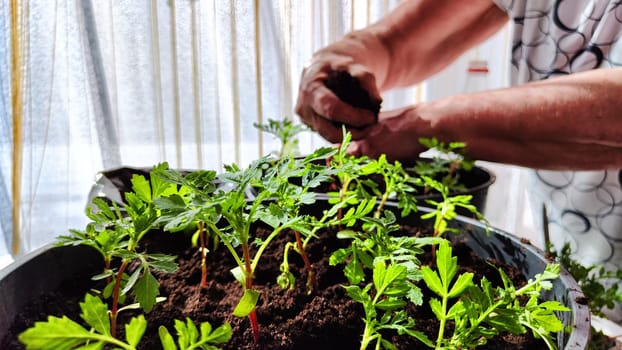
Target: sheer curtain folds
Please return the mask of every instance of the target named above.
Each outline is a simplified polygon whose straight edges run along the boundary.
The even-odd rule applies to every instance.
[[[97,171],[124,165],[148,167],[167,160],[172,167],[222,169],[223,164],[236,163],[243,164],[278,147],[276,140],[263,136],[252,124],[270,119],[292,118],[300,71],[313,52],[351,30],[371,23],[395,6],[398,1],[332,0],[295,1],[121,0],[13,0],[0,3],[0,94],[0,224],[4,244],[15,256],[43,245],[70,228],[80,228],[85,224],[84,210],[87,195]],[[302,136],[300,145],[303,152],[323,144],[321,139],[310,133]],[[414,91],[407,99],[416,100]]]
[[[4,245],[12,255],[19,255],[52,241],[55,236],[84,225],[86,199],[98,171],[123,166],[149,167],[165,160],[174,168],[205,168],[221,170],[224,164],[237,163],[242,165],[279,147],[277,140],[264,135],[253,127],[254,122],[263,123],[270,119],[290,118],[295,121],[294,108],[301,69],[314,51],[341,37],[345,32],[371,24],[398,4],[398,0],[253,0],[8,0],[0,3],[0,233],[0,257]],[[466,60],[478,55],[488,60],[491,67],[506,66],[506,35],[502,33],[423,85],[384,94],[383,109],[389,109],[458,92]],[[307,152],[326,143],[312,132],[300,136],[301,153]],[[507,83],[504,71],[490,69],[499,87]]]

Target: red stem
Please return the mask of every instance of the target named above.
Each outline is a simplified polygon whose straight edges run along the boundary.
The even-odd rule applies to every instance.
[[[311,264],[307,254],[302,243],[301,236],[298,231],[294,230],[295,237],[298,251],[302,257],[303,261],[308,273],[307,282],[307,287],[309,290],[309,292],[313,291],[316,284],[315,276],[314,274],[314,270]]]
[[[255,309],[253,309],[249,315],[249,320],[250,320],[254,343],[257,344],[259,341],[259,326]]]
[[[115,280],[115,284],[113,290],[112,300],[111,317],[111,337],[116,338],[117,319],[118,309],[118,305],[119,293],[122,276],[128,264],[128,260],[124,260],[121,265],[118,272]]]
[[[242,247],[243,251],[243,255],[245,266],[246,271],[245,276],[245,289],[252,289],[253,280],[250,253],[248,244],[243,244]],[[250,322],[253,335],[254,342],[257,344],[259,341],[259,326],[256,313],[256,308],[253,309],[248,316]]]

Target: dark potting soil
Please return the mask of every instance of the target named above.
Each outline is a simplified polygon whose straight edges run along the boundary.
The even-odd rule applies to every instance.
[[[358,349],[363,328],[361,305],[348,298],[342,285],[346,283],[341,266],[331,267],[328,263],[329,254],[346,242],[335,238],[334,232],[323,232],[318,239],[310,242],[307,252],[315,270],[318,288],[308,295],[305,284],[306,274],[302,260],[297,253],[290,253],[291,272],[297,276],[296,289],[283,291],[276,283],[284,245],[294,239],[291,232],[276,238],[269,249],[264,254],[255,274],[254,286],[261,292],[257,310],[261,336],[259,343],[254,345],[248,318],[236,318],[231,314],[242,293],[241,287],[229,271],[236,265],[223,246],[207,255],[208,272],[206,289],[198,287],[201,277],[200,258],[197,248],[188,248],[190,239],[180,234],[152,232],[147,237],[145,248],[149,253],[164,252],[178,256],[179,269],[177,273],[157,275],[161,283],[160,292],[167,300],[156,305],[146,317],[149,325],[140,347],[148,350],[161,348],[157,332],[159,326],[164,325],[174,335],[174,320],[189,317],[197,324],[208,320],[214,328],[225,322],[231,322],[234,336],[224,349],[303,349]],[[88,281],[75,281],[32,302],[17,318],[11,330],[0,345],[0,349],[24,349],[16,340],[18,334],[36,321],[45,320],[50,313],[57,316],[66,315],[73,320],[80,321],[78,305],[92,284]],[[462,272],[470,271],[476,273],[477,279],[484,275],[494,283],[499,284],[498,271],[487,262],[476,256],[464,245],[456,244],[453,248]],[[543,349],[547,347],[527,333],[520,336],[508,335],[501,337],[478,349]],[[428,306],[410,307],[409,313],[416,319],[416,327],[433,339],[439,325]],[[429,349],[407,337],[387,334],[400,349]],[[517,286],[526,281],[515,268],[502,266]],[[129,311],[119,315],[119,336],[123,339],[123,324],[138,312]],[[270,231],[259,229],[259,238]]]
[[[372,111],[376,117],[377,117],[381,107],[381,100],[372,99],[368,92],[361,85],[358,79],[354,77],[344,70],[343,70],[330,73],[325,82],[325,85],[339,97],[343,101],[355,107]]]

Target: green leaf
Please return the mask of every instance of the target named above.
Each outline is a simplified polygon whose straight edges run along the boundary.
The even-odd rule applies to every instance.
[[[457,317],[461,316],[466,310],[463,303],[459,300],[452,305],[447,313],[446,318],[449,319],[454,319]]]
[[[344,262],[350,255],[350,249],[342,248],[340,248],[332,253],[329,259],[329,265],[334,266]]]
[[[129,278],[125,284],[125,285],[121,293],[123,295],[127,294],[135,285],[141,275],[142,270],[144,269],[141,267],[135,270]]]
[[[177,350],[177,347],[173,338],[169,332],[164,326],[160,326],[158,329],[159,336],[163,349],[164,350]]]
[[[151,254],[145,257],[149,259],[149,265],[151,268],[161,272],[172,273],[176,271],[178,267],[178,265],[175,261],[177,257],[168,255],[160,254]]]
[[[429,266],[424,266],[420,269],[423,275],[423,279],[427,286],[437,295],[441,296],[445,295],[443,286],[439,277]]]
[[[202,341],[211,343],[216,344],[223,344],[227,342],[231,339],[232,335],[232,329],[230,323],[225,323],[214,330],[210,332],[207,332],[208,328],[211,330],[211,326],[208,322],[204,322],[200,324],[201,331],[201,335]]]
[[[524,334],[526,330],[521,323],[521,319],[520,314],[517,310],[499,308],[484,321],[499,330],[509,332],[512,334]]]
[[[135,347],[138,345],[147,327],[147,322],[145,319],[144,315],[140,315],[132,318],[129,323],[125,325],[126,339],[128,344]]]
[[[379,259],[375,262],[373,272],[373,282],[376,289],[377,290],[381,290],[385,289],[386,285],[385,284],[385,277],[387,273],[387,269],[384,261],[383,261]],[[389,281],[387,285],[390,283]]]
[[[134,174],[131,179],[132,189],[138,198],[145,202],[149,203],[152,199],[151,194],[151,188],[149,183],[143,175]]]
[[[442,308],[441,303],[438,299],[434,298],[433,298],[429,300],[429,305],[431,309],[437,318],[437,319],[441,320],[441,319],[445,318],[445,316],[442,311]]]
[[[84,302],[80,303],[81,313],[81,318],[89,325],[99,333],[106,335],[110,335],[110,319],[108,315],[108,307],[100,298],[86,293]]]
[[[84,343],[90,339],[94,339],[95,335],[77,323],[64,316],[61,318],[53,316],[48,316],[47,322],[35,322],[34,326],[21,333],[18,337],[19,341],[26,345],[27,349],[56,350],[66,350],[73,349],[79,345]]]
[[[394,298],[386,298],[376,303],[376,307],[383,310],[388,311],[396,310],[400,308],[405,306],[407,304],[406,301],[400,299]]]
[[[239,317],[246,317],[252,312],[256,305],[260,295],[258,291],[250,289],[246,289],[240,300],[238,304],[233,311],[233,315]]]
[[[244,272],[241,267],[237,266],[236,267],[231,269],[230,271],[236,280],[245,288],[246,280],[246,276]]]
[[[452,257],[452,249],[448,241],[443,241],[439,244],[439,248],[437,252],[437,259],[436,259],[438,274],[440,277],[444,291],[446,291],[456,273],[457,269],[457,257]]]
[[[422,332],[411,330],[413,329],[403,329],[403,333],[415,338],[423,343],[427,346],[431,348],[435,347],[434,343]]]
[[[360,303],[364,303],[365,301],[369,301],[370,299],[369,295],[365,294],[361,288],[355,285],[350,285],[352,286],[344,286],[345,290],[349,297],[355,301]]]
[[[149,269],[145,269],[145,271],[143,275],[136,284],[134,292],[137,302],[139,302],[144,311],[148,313],[152,309],[156,302],[156,298],[159,294],[159,284],[157,280],[151,273]]]
[[[357,284],[361,282],[365,279],[365,275],[363,269],[363,268],[357,259],[352,259],[344,268],[344,274],[348,280],[352,284]]]
[[[472,278],[473,280],[473,273],[468,272],[468,273],[461,274],[453,285],[447,296],[449,298],[454,298],[460,295],[468,287],[473,285]]]
[[[198,330],[190,318],[186,318],[186,322],[175,320],[174,324],[178,337],[178,343],[180,348],[183,349],[189,348],[189,346],[195,342],[199,337],[199,332]]]

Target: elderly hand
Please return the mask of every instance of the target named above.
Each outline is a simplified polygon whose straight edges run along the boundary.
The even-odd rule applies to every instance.
[[[341,141],[343,124],[351,132],[354,140],[360,139],[365,133],[364,128],[377,123],[377,111],[365,108],[356,107],[356,103],[348,103],[338,97],[338,93],[330,89],[327,85],[333,79],[344,76],[344,71],[357,80],[360,88],[367,92],[369,102],[379,104],[381,100],[374,75],[362,64],[354,63],[351,57],[340,53],[340,44],[335,44],[317,52],[303,71],[300,84],[296,110],[302,121],[330,142],[336,143]]]
[[[429,137],[429,122],[421,118],[417,112],[417,106],[411,106],[403,108],[380,113],[378,123],[365,129],[357,141],[353,141],[348,148],[348,152],[358,156],[365,155],[373,158],[377,158],[382,154],[386,154],[388,159],[392,161],[397,160],[404,161],[416,159],[420,153],[428,150],[418,142],[420,137]]]

